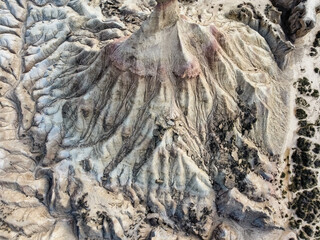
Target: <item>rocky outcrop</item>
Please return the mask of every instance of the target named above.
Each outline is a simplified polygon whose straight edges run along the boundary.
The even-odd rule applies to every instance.
[[[287,54],[291,52],[294,48],[290,41],[287,41],[284,34],[280,28],[272,22],[259,12],[255,10],[254,6],[251,4],[240,4],[237,9],[230,11],[226,16],[230,18],[242,22],[250,27],[256,31],[264,38],[265,38],[272,52],[279,67],[283,69],[285,67],[287,60]]]
[[[280,8],[283,12],[283,20],[282,24],[285,32],[287,33],[289,38],[293,41],[298,38],[300,38],[304,36],[308,33],[315,27],[316,23],[316,15],[320,8],[320,1],[316,0],[312,0],[302,1],[301,0],[289,1],[283,0],[285,1],[272,1],[274,5]]]

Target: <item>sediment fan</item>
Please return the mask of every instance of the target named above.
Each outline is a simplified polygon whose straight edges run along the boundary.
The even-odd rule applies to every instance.
[[[225,18],[217,20],[217,26],[212,24],[203,26],[180,14],[177,0],[159,0],[153,12],[137,31],[131,34],[119,20],[113,19],[104,20],[93,8],[79,1],[61,2],[17,2],[12,20],[13,27],[21,27],[25,34],[24,46],[16,45],[22,57],[21,81],[14,82],[14,94],[10,94],[11,100],[19,106],[18,118],[20,126],[19,135],[30,148],[33,163],[28,176],[44,188],[30,194],[46,206],[43,210],[50,220],[42,225],[51,230],[51,234],[42,233],[37,230],[22,231],[25,238],[59,239],[56,230],[64,234],[65,239],[146,239],[158,235],[207,239],[225,234],[236,239],[256,239],[260,237],[284,239],[293,235],[285,230],[282,219],[287,210],[282,203],[281,192],[272,181],[280,174],[279,161],[283,155],[288,126],[289,99],[288,84],[277,58],[293,49],[287,41],[282,41],[280,47],[269,39],[277,34],[268,32],[268,43],[260,28],[253,30],[239,22]],[[17,237],[20,229],[15,229],[5,237]],[[237,11],[231,13],[232,18],[243,21]],[[241,14],[250,13],[253,9],[247,8]],[[64,222],[69,222],[71,226],[62,226]],[[253,28],[257,25],[247,24]],[[192,234],[187,237],[183,233]]]

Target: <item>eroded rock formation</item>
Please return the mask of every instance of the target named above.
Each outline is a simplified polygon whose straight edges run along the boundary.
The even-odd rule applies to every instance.
[[[308,33],[315,27],[317,19],[316,20],[316,15],[320,8],[320,1],[316,0],[307,0],[309,1],[295,0],[289,1],[285,0],[281,1],[273,0],[273,4],[280,8],[283,12],[283,20],[282,25],[284,29],[290,38],[293,42],[297,38],[303,37]]]
[[[288,225],[291,214],[284,193],[290,179],[283,180],[282,174],[286,167],[285,159],[292,112],[290,78],[285,70],[287,63],[287,53],[295,50],[276,21],[269,20],[252,5],[231,3],[232,7],[224,14],[221,3],[215,17],[205,12],[202,19],[197,15],[189,15],[191,6],[211,6],[209,2],[167,0],[149,1],[59,1],[22,1],[6,0],[0,4],[0,85],[1,96],[0,187],[0,237],[6,239],[265,239],[295,239],[295,234]],[[290,36],[302,37],[307,30],[304,25],[295,27]],[[291,25],[298,22],[292,10]]]
[[[294,48],[294,47],[290,41],[286,40],[286,37],[282,30],[280,29],[278,24],[275,24],[262,14],[259,12],[257,12],[252,4],[240,4],[236,10],[232,10],[226,15],[230,18],[235,20],[240,21],[249,26],[260,34],[267,42],[280,68],[284,68],[286,64],[287,60],[287,54],[291,52]]]

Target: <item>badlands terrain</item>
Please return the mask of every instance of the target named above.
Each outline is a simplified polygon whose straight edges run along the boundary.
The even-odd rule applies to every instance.
[[[97,240],[101,239],[196,240],[275,240],[320,239],[320,60],[320,0],[253,0],[245,2],[236,0],[0,0],[0,239],[68,240],[79,239]]]

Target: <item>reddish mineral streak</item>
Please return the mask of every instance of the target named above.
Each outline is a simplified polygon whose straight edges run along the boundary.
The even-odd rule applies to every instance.
[[[183,79],[189,78],[188,79],[196,78],[201,73],[201,69],[198,61],[195,57],[192,61],[189,61],[182,66],[181,67],[178,71],[175,72],[175,75]]]

